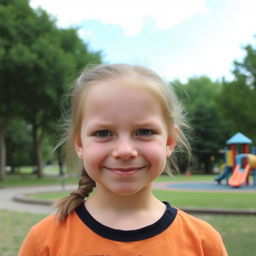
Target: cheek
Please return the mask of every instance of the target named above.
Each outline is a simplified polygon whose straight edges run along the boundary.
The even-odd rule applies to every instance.
[[[146,158],[149,158],[147,159],[153,163],[151,164],[158,165],[165,165],[166,157],[166,146],[165,146],[161,143],[149,143],[149,144],[145,146],[144,153]]]
[[[101,144],[89,143],[85,145],[84,150],[84,164],[86,169],[94,168],[98,166],[103,162],[106,157],[108,153],[108,152],[105,146]]]

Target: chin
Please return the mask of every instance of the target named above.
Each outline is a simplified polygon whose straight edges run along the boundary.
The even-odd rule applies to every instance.
[[[122,188],[118,188],[114,189],[112,187],[111,192],[114,194],[120,196],[131,196],[135,195],[141,191],[142,190],[143,190],[142,188],[134,187],[127,187],[129,186],[125,187],[123,186]]]

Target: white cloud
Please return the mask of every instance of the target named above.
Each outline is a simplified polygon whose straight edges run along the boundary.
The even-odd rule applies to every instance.
[[[134,36],[138,34],[146,23],[148,18],[150,18],[154,21],[155,25],[158,29],[169,29],[189,18],[197,14],[206,12],[206,8],[204,0],[150,0],[152,1],[144,0],[110,0],[106,1],[102,0],[96,0],[92,1],[88,0],[74,0],[70,1],[66,0],[31,0],[31,6],[34,8],[40,6],[51,14],[57,17],[59,27],[65,27],[79,24],[83,21],[89,19],[95,19],[99,20],[103,23],[110,24],[114,24],[123,27],[126,35]]]

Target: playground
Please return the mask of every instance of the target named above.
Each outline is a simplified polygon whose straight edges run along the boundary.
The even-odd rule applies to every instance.
[[[155,188],[159,189],[168,190],[184,191],[211,192],[256,192],[256,152],[255,148],[250,148],[251,143],[252,145],[252,140],[247,137],[241,133],[238,133],[226,141],[227,146],[224,152],[224,169],[222,173],[221,173],[211,181],[198,181],[194,180],[162,182],[155,184]]]
[[[235,188],[241,190],[245,189],[248,190],[256,190],[256,152],[255,148],[250,148],[251,143],[252,145],[252,140],[247,137],[241,133],[238,133],[226,141],[227,146],[225,149],[225,164],[224,171],[214,179],[218,184],[220,188],[224,186],[220,183],[225,180],[225,184],[227,188]]]
[[[241,133],[236,133],[235,135],[226,141],[227,146],[224,151],[224,167],[222,172],[211,181],[200,181],[192,179],[190,182],[189,180],[183,181],[178,181],[162,182],[155,184],[155,188],[159,189],[168,190],[186,191],[209,192],[256,192],[256,149],[250,146],[253,141]]]

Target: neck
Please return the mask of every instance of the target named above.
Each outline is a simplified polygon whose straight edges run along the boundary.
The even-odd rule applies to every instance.
[[[135,229],[143,227],[151,224],[158,220],[163,214],[165,210],[165,205],[161,202],[152,194],[151,187],[148,187],[133,195],[124,195],[126,196],[117,195],[105,190],[100,187],[96,187],[96,192],[91,196],[87,200],[85,204],[87,209],[93,217],[101,223],[105,225],[113,228],[124,229]]]
[[[100,186],[96,186],[96,189],[94,194],[87,200],[89,204],[98,205],[106,210],[107,209],[123,210],[127,211],[129,209],[131,210],[147,208],[151,206],[151,204],[157,200],[152,193],[151,188],[151,186],[143,189],[137,193],[130,195],[119,195],[115,194],[108,190]]]

